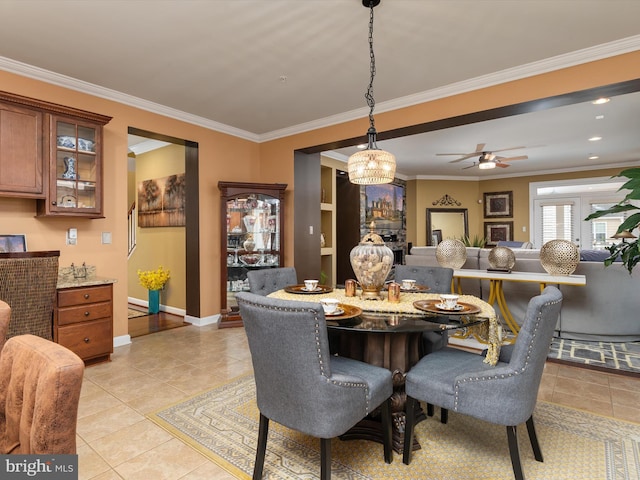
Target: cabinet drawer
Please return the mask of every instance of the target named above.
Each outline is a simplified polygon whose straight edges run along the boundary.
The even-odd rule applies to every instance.
[[[87,359],[110,354],[112,351],[112,326],[111,318],[69,325],[58,328],[58,343],[70,349],[83,359]]]
[[[110,301],[86,305],[81,305],[63,308],[59,308],[57,312],[58,326],[89,321],[107,317],[110,321],[112,316],[112,305]]]
[[[111,285],[105,285],[103,286],[87,287],[59,290],[57,296],[57,307],[65,307],[75,305],[80,305],[98,302],[103,302],[111,300]]]

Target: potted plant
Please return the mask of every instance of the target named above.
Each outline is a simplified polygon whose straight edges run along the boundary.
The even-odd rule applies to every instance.
[[[483,248],[486,246],[487,238],[476,235],[472,237],[462,235],[460,239],[466,247],[476,247]]]
[[[634,211],[618,228],[616,234],[632,231],[640,226],[640,207],[631,203],[632,200],[640,201],[640,166],[635,168],[625,169],[612,178],[619,177],[625,177],[629,179],[626,183],[621,186],[619,190],[628,189],[630,191],[621,202],[607,209],[593,213],[584,219],[587,221],[602,217],[609,214]],[[605,266],[609,266],[619,257],[631,275],[633,269],[640,261],[640,251],[637,237],[630,237],[630,241],[627,241],[623,238],[620,243],[611,245],[607,249],[611,255],[604,260]]]
[[[170,271],[163,268],[163,266],[159,266],[159,269],[146,271],[138,270],[137,272],[140,284],[148,290],[148,312],[151,314],[155,314],[159,313],[159,291],[163,289],[170,276]]]

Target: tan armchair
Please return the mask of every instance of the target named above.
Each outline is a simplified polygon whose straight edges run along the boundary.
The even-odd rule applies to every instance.
[[[9,324],[11,316],[11,310],[8,304],[0,300],[0,353],[2,349],[5,342]]]
[[[76,454],[76,431],[78,406],[84,370],[84,363],[78,356],[63,346],[33,335],[20,335],[7,340],[0,354],[0,454]]]
[[[8,338],[18,335],[27,334],[36,335],[46,339],[52,340],[52,319],[58,276],[58,269],[59,251],[36,251],[27,252],[0,253],[0,299],[8,304],[11,308],[11,321],[6,334]]]

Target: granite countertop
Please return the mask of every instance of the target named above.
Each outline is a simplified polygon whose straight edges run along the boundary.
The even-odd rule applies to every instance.
[[[57,289],[102,285],[117,283],[116,279],[97,276],[95,266],[88,266],[76,267],[73,266],[60,268],[58,274]]]

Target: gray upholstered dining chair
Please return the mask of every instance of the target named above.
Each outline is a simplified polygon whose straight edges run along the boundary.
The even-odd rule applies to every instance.
[[[247,277],[249,281],[250,291],[252,293],[265,296],[273,292],[284,288],[287,286],[297,284],[297,275],[294,267],[280,267],[276,268],[271,268],[256,270],[252,270],[247,273]]]
[[[524,479],[519,454],[516,426],[526,421],[527,428],[535,459],[542,462],[543,458],[534,427],[533,414],[544,366],[562,303],[562,294],[556,287],[547,286],[542,293],[530,300],[523,324],[513,348],[505,351],[494,368],[486,364],[482,355],[448,347],[423,358],[407,373],[405,387],[407,398],[403,462],[408,465],[411,459],[416,402],[420,400],[492,423],[506,426],[510,453],[515,479],[520,480]]]
[[[385,463],[392,463],[392,427],[390,398],[393,389],[391,371],[351,359],[330,354],[324,312],[319,303],[280,300],[241,291],[236,296],[247,336],[253,364],[257,401],[260,417],[258,440],[253,479],[261,479],[265,460],[268,429],[270,420],[321,440],[321,478],[328,480],[331,475],[331,439],[345,433],[380,406]]]
[[[417,284],[429,287],[429,293],[451,293],[453,274],[453,269],[445,267],[401,265],[395,266],[395,281],[400,283],[405,279],[415,279]],[[448,331],[445,330],[440,332],[430,331],[422,333],[421,350],[420,355],[423,356],[439,350],[445,347],[448,343]],[[446,424],[448,414],[446,409],[441,409],[441,422]],[[429,320],[432,321],[446,323],[448,317],[435,317]],[[427,404],[427,416],[433,416],[434,410],[433,405]]]

